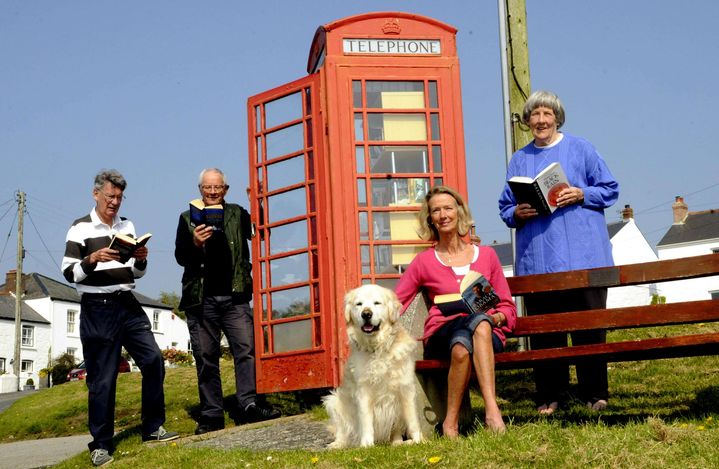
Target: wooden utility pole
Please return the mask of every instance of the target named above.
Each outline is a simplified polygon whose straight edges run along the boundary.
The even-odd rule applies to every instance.
[[[13,372],[17,378],[18,391],[21,390],[20,383],[21,361],[21,336],[22,332],[21,323],[21,311],[23,291],[22,284],[22,268],[24,255],[23,240],[23,218],[25,207],[25,198],[26,194],[22,191],[18,191],[18,222],[16,279],[15,292],[15,346],[14,353]]]
[[[498,0],[505,3],[506,9],[506,44],[500,46],[506,47],[507,55],[506,75],[508,80],[508,96],[512,129],[512,153],[532,141],[532,136],[527,126],[521,123],[522,110],[531,90],[528,45],[528,37],[526,23],[526,9],[525,0]]]

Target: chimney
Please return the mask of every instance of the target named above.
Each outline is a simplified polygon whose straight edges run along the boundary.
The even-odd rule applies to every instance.
[[[688,211],[688,207],[684,200],[682,196],[676,196],[675,201],[672,205],[673,215],[673,224],[683,224],[686,218]]]
[[[626,223],[627,222],[634,218],[633,215],[633,210],[630,206],[629,204],[626,204],[621,212],[622,217],[622,221]]]
[[[17,274],[17,271],[13,269],[6,273],[6,280],[4,288],[0,291],[0,295],[6,296],[15,291]]]

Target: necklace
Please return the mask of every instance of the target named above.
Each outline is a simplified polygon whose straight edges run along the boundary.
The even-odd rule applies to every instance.
[[[461,259],[461,258],[464,254],[465,249],[466,245],[462,245],[462,246],[457,252],[454,256],[450,255],[449,251],[447,251],[441,254],[444,256],[445,260],[448,265],[452,264],[453,260],[455,257]]]

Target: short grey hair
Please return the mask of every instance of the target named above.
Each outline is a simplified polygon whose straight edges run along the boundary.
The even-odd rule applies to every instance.
[[[226,187],[228,185],[227,180],[224,174],[220,169],[216,168],[205,168],[200,172],[198,180],[198,186],[202,185],[202,181],[205,174],[209,172],[214,172],[218,173],[222,177],[223,183]]]
[[[113,169],[103,169],[95,175],[94,184],[94,189],[100,191],[104,187],[106,182],[110,182],[114,186],[124,191],[127,185],[125,178],[117,170]]]
[[[539,107],[545,107],[551,109],[554,113],[558,129],[562,127],[565,121],[565,111],[558,96],[550,91],[539,90],[532,93],[527,100],[523,109],[522,119],[524,124],[528,124],[531,113]]]

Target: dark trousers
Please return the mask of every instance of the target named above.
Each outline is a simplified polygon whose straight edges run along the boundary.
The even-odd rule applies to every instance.
[[[88,445],[91,451],[97,448],[113,450],[112,441],[114,426],[116,383],[122,347],[126,349],[142,372],[142,404],[141,415],[143,436],[152,433],[165,422],[165,412],[163,384],[165,372],[163,358],[152,332],[150,322],[142,307],[130,291],[116,294],[83,294],[81,298],[80,333],[87,373],[89,430],[94,440]]]
[[[200,398],[202,404],[201,419],[211,419],[224,418],[223,394],[219,368],[221,332],[225,334],[234,360],[235,382],[237,403],[242,410],[249,404],[255,402],[256,396],[254,337],[252,310],[247,302],[238,304],[229,296],[210,296],[203,299],[201,327],[199,327],[199,341],[202,363],[198,373],[198,383]]]
[[[193,308],[186,311],[186,320],[188,327],[192,352],[195,364],[198,382],[199,384],[200,376],[200,372],[202,368],[203,362],[202,356],[200,350],[200,331],[202,316],[202,312],[200,307],[196,308]],[[200,409],[204,408],[205,404],[204,394],[199,393],[200,403]]]
[[[540,293],[524,296],[528,316],[533,315],[606,308],[607,288],[597,288],[595,289]],[[548,403],[554,401],[562,401],[569,387],[569,367],[565,365],[548,364],[534,367],[534,373],[538,404]],[[594,402],[600,399],[608,400],[607,362],[600,360],[589,360],[576,366],[578,386],[578,398],[585,402]],[[543,349],[567,346],[567,333],[532,335],[530,342],[532,349]],[[572,345],[582,345],[606,342],[606,330],[591,330],[571,333]]]

